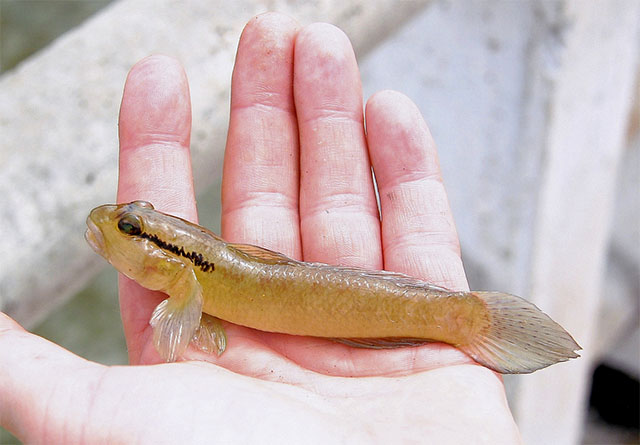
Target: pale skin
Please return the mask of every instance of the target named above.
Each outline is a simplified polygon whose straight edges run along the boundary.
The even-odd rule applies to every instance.
[[[357,349],[325,340],[264,333],[227,324],[228,349],[220,358],[190,349],[184,362],[163,365],[151,342],[150,314],[164,296],[120,277],[120,305],[131,365],[110,367],[89,362],[23,329],[8,317],[0,313],[0,423],[26,443],[158,443],[223,442],[332,443],[337,440],[442,443],[520,443],[519,434],[507,404],[501,376],[477,364],[455,348],[440,344],[390,350]],[[336,28],[322,23],[301,27],[292,19],[278,14],[265,14],[250,20],[241,38],[233,76],[230,124],[225,156],[222,197],[222,237],[229,241],[261,245],[298,259],[402,272],[456,290],[468,289],[455,228],[440,173],[435,145],[417,107],[402,94],[383,90],[367,100],[365,134],[360,77],[348,38]],[[187,78],[177,61],[159,55],[139,61],[132,69],[126,82],[120,116],[120,167],[118,203],[141,199],[152,202],[157,209],[197,221],[189,148],[191,113]],[[378,215],[370,169],[373,165],[380,192],[382,221]]]

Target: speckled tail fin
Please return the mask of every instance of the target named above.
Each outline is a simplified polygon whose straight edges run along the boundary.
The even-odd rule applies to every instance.
[[[579,357],[576,351],[581,349],[569,333],[533,304],[517,296],[496,292],[471,292],[486,304],[490,323],[469,345],[455,345],[479,363],[500,373],[529,373],[556,363]]]

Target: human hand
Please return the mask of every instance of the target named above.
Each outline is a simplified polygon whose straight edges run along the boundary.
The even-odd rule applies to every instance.
[[[512,443],[520,441],[498,376],[450,346],[439,344],[389,350],[356,349],[325,340],[266,333],[227,324],[228,346],[220,358],[189,349],[186,359],[201,360],[151,366],[107,367],[86,361],[42,339],[27,333],[6,317],[0,316],[0,421],[25,442],[165,442],[321,442],[342,440]],[[452,289],[467,289],[455,228],[440,175],[435,146],[417,108],[405,96],[389,91],[376,94],[366,103],[367,133],[364,129],[361,88],[356,62],[348,39],[333,26],[317,24],[300,29],[291,19],[275,13],[252,18],[241,37],[233,78],[231,114],[223,177],[222,237],[229,241],[257,244],[299,259],[403,272]],[[147,199],[159,210],[197,220],[189,151],[191,116],[187,79],[178,63],[165,57],[150,57],[135,65],[127,79],[120,117],[120,170],[118,202]],[[149,319],[154,308],[164,297],[122,277],[120,283],[121,310],[131,363],[136,366],[161,363],[153,345]],[[374,168],[380,193],[382,222],[379,217],[369,165]]]

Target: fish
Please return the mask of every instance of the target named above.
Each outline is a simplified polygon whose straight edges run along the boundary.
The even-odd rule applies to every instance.
[[[156,307],[150,318],[155,348],[166,362],[180,360],[190,344],[218,356],[224,352],[227,342],[222,320],[263,331],[326,338],[353,346],[372,348],[391,348],[421,345],[430,342],[444,342],[461,350],[478,363],[499,373],[527,373],[577,357],[580,347],[568,332],[533,304],[517,296],[499,292],[473,291],[454,291],[399,273],[300,261],[274,251],[253,245],[227,242],[207,229],[175,216],[156,211],[150,202],[136,201],[122,204],[107,204],[94,208],[88,216],[85,238],[89,245],[119,271],[146,288],[164,292],[168,297]]]

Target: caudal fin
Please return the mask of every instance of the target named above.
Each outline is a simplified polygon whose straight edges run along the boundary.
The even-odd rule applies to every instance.
[[[485,303],[489,313],[490,323],[470,344],[457,346],[479,363],[501,373],[529,373],[556,363],[579,357],[575,351],[582,349],[563,328],[533,304],[519,297],[499,292],[472,292]]]

